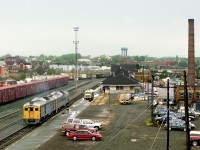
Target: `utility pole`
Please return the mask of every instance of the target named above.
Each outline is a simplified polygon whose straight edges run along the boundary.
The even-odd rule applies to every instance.
[[[77,57],[78,45],[79,42],[77,36],[77,31],[79,31],[79,27],[75,27],[73,28],[75,32],[75,41],[72,42],[75,44],[75,88],[77,92],[77,87],[78,73],[78,61]]]
[[[187,86],[186,75],[186,71],[184,71],[184,95],[185,103],[184,101],[185,107],[185,118],[186,132],[186,138],[187,150],[190,150],[190,136],[189,121],[188,106],[188,93]]]
[[[169,79],[167,79],[167,150],[169,150]]]
[[[154,75],[152,75],[152,81],[151,79],[152,84],[151,95],[151,118],[153,122],[153,101],[154,97],[153,99],[154,87]]]
[[[145,93],[145,89],[144,82],[144,65],[142,66],[143,68],[143,93]]]

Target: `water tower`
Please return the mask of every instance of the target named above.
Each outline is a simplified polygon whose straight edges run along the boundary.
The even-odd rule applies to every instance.
[[[122,47],[121,50],[121,56],[125,56],[123,57],[127,56],[127,54],[128,48],[124,47]]]

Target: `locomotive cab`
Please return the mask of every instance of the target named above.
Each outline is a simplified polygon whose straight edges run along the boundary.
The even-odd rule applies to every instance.
[[[35,124],[39,123],[40,119],[40,108],[39,106],[35,106],[27,105],[29,106],[24,106],[23,111],[24,115],[23,113],[23,118],[25,122],[26,123],[31,124]]]

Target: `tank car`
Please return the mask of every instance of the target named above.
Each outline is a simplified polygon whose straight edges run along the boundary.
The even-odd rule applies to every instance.
[[[69,104],[69,93],[65,91],[55,91],[44,97],[36,97],[29,102],[23,105],[23,118],[25,123],[28,124],[38,124],[43,122],[47,119],[56,114],[60,108],[64,107],[68,102]]]

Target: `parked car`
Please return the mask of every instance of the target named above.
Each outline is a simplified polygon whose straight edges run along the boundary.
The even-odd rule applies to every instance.
[[[75,140],[73,141],[80,140],[93,140],[91,141],[101,140],[103,138],[102,135],[96,132],[93,132],[93,133],[87,130],[76,130],[78,131],[70,132],[67,137],[69,139]]]
[[[186,131],[186,125],[184,120],[178,119],[180,120],[174,120],[169,122],[169,130],[173,129],[182,130]],[[164,126],[165,129],[167,129],[167,122]],[[189,129],[191,129],[191,127],[189,124]]]
[[[62,134],[64,135],[68,135],[70,131],[74,131],[78,130],[83,129],[93,132],[96,132],[98,130],[95,128],[89,127],[88,125],[84,124],[77,124],[65,122],[66,123],[63,123],[60,129]]]
[[[97,128],[98,130],[102,128],[102,124],[101,123],[97,123],[93,121],[90,119],[81,119],[81,123],[84,124],[88,125],[90,128]]]
[[[153,93],[153,95],[158,96],[159,94],[156,89]]]
[[[155,120],[157,124],[163,123],[164,125],[166,123],[168,119],[167,115],[166,115],[159,117],[155,117]],[[176,120],[177,118],[176,113],[172,112],[169,112],[169,120]]]
[[[195,146],[200,145],[200,131],[190,131],[190,141],[193,146]]]
[[[139,94],[135,94],[134,99],[135,100],[148,100],[148,98],[146,94],[144,93],[137,93]]]
[[[157,106],[154,111],[153,114],[154,116],[159,117],[163,116],[167,114],[167,107],[162,105],[157,105]]]

